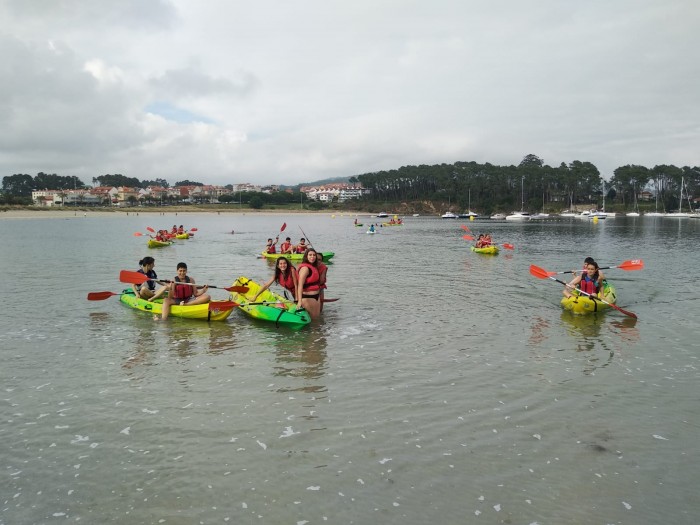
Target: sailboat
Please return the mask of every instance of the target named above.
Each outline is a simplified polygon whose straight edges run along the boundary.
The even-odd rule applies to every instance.
[[[646,212],[645,215],[647,217],[651,217],[664,216],[667,214],[660,212],[658,212],[658,202],[659,186],[659,182],[657,177],[655,188],[655,211],[653,212]]]
[[[549,214],[544,212],[545,204],[545,194],[543,191],[543,201],[542,212],[532,215],[530,219],[533,220],[537,220],[549,218]]]
[[[632,217],[636,217],[640,216],[638,209],[637,197],[636,184],[633,185],[634,197],[634,211],[630,212],[629,212],[625,215]]]
[[[475,218],[479,216],[477,213],[471,211],[471,191],[469,188],[468,201],[468,212],[459,214],[459,218],[469,218],[473,217]]]
[[[506,220],[513,221],[520,221],[529,220],[530,216],[529,212],[524,211],[524,177],[521,177],[521,211],[517,212],[513,212],[505,217]]]
[[[682,211],[682,202],[683,196],[684,180],[682,176],[680,188],[679,204],[679,208],[677,212],[668,213],[664,216],[672,218],[688,218],[690,214]]]

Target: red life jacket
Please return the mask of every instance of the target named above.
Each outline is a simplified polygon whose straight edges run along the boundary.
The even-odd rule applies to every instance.
[[[274,244],[267,246],[266,251],[266,253],[270,254],[274,254],[276,253],[276,249]]]
[[[328,267],[323,263],[318,261],[319,279],[324,281],[320,283],[320,288],[325,289],[327,288],[326,281],[326,275],[327,269]]]
[[[292,246],[291,242],[288,242],[286,241],[282,243],[280,247],[281,253],[284,253],[288,251]]]
[[[598,292],[599,283],[597,279],[590,279],[588,275],[583,275],[579,284],[579,289],[584,292],[588,294],[593,294]]]
[[[194,286],[187,285],[183,284],[176,284],[174,291],[174,298],[180,301],[185,301],[191,298],[194,294]],[[183,282],[176,276],[174,279],[175,283]],[[189,276],[186,276],[184,282],[191,283]]]
[[[319,272],[316,266],[306,263],[302,262],[298,267],[299,272],[303,267],[309,268],[309,274],[304,282],[303,291],[315,291],[320,290],[320,283],[319,285],[320,277]]]
[[[290,265],[291,270],[286,278],[281,272],[277,281],[280,285],[289,290],[294,294],[296,293],[294,282],[294,277],[297,271],[295,267]]]

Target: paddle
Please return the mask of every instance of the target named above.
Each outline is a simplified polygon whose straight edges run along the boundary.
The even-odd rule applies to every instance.
[[[471,230],[465,225],[461,225],[460,228],[467,232],[470,232],[471,234]]]
[[[505,249],[510,250],[514,250],[514,245],[507,243],[503,243],[501,244],[495,244],[498,246],[503,246]],[[462,237],[463,239],[472,241],[476,239],[472,236],[468,235],[463,235]]]
[[[151,227],[146,227],[147,230],[152,233],[156,233],[156,231]]]
[[[561,284],[568,288],[573,288],[572,286],[552,276],[551,273],[541,268],[534,265],[531,265],[529,270],[532,275],[540,279],[546,279],[548,278]],[[597,300],[617,310],[630,317],[637,319],[637,315],[629,311],[625,310],[614,304],[606,301],[605,300],[594,296],[581,290],[577,290],[582,294],[587,296],[593,300]]]
[[[90,292],[87,296],[87,300],[92,301],[99,301],[107,299],[113,296],[119,296],[124,294],[122,293],[118,293],[107,291],[103,291],[101,292]]]
[[[150,280],[154,280],[139,272],[123,270],[120,273],[120,282],[135,284],[142,284]],[[250,288],[241,286],[222,287],[211,285],[206,285],[210,288],[223,289],[230,292],[247,293]],[[174,281],[162,279],[157,279],[158,282],[171,283]],[[204,285],[198,285],[191,283],[184,283],[177,283],[180,284],[202,287]]]
[[[313,244],[309,238],[305,233],[301,227],[300,225],[299,227],[307,242],[309,247],[313,248]]]
[[[615,266],[607,266],[599,267],[599,269],[615,269],[613,268],[621,269],[627,271],[639,270],[643,269],[644,265],[643,261],[640,259],[636,259],[634,260],[627,260]],[[570,270],[569,271],[549,272],[550,276],[551,275],[574,273],[576,271]]]

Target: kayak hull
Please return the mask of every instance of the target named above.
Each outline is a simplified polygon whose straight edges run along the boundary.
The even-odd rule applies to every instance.
[[[188,233],[184,233],[180,234],[176,234],[175,237],[177,239],[188,239],[190,238],[190,234]]]
[[[262,286],[244,276],[240,276],[232,285],[248,287],[248,292],[244,294],[236,293],[231,293],[231,300],[239,304],[239,309],[252,318],[294,328],[302,328],[311,322],[310,316],[306,310],[297,310],[296,303],[268,290],[263,291],[257,298],[255,302],[265,302],[270,304],[249,304]]]
[[[270,254],[266,252],[262,252],[263,257],[269,260],[275,260],[281,257],[284,257],[293,262],[301,262],[303,259],[303,253],[285,254],[278,253]],[[322,254],[324,263],[328,261],[335,255],[334,252],[318,252]]]
[[[496,255],[499,253],[499,249],[497,246],[494,245],[478,248],[474,246],[471,246],[471,251],[472,251],[476,253],[488,255]]]
[[[224,321],[232,314],[234,307],[223,308],[221,309],[216,308],[216,304],[223,301],[213,301],[210,303],[186,306],[174,305],[171,306],[170,316],[208,321]],[[136,297],[132,289],[125,289],[122,293],[120,300],[125,305],[137,310],[158,315],[162,314],[162,298],[152,302]]]
[[[561,301],[561,306],[565,309],[577,315],[584,315],[609,310],[610,306],[598,300],[593,299],[587,296],[575,294],[568,298],[564,297]],[[606,282],[603,292],[603,299],[609,303],[615,304],[617,298],[615,288]]]
[[[149,239],[147,244],[149,249],[150,248],[157,248],[166,247],[171,245],[174,243],[171,241],[162,242],[164,241],[158,241],[154,239]]]

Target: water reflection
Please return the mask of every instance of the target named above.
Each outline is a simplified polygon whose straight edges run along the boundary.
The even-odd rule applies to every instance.
[[[563,311],[561,315],[562,324],[566,328],[568,333],[575,338],[576,342],[575,352],[585,353],[583,356],[585,360],[583,373],[587,375],[593,374],[597,369],[606,367],[612,363],[614,358],[615,352],[601,336],[601,329],[605,322],[605,314],[597,315],[598,314],[587,315],[575,315],[568,311]],[[607,358],[601,358],[599,352],[595,352],[598,347],[607,354]]]
[[[276,336],[275,340],[277,364],[274,371],[274,376],[291,378],[300,381],[293,381],[291,385],[278,388],[279,392],[298,391],[308,393],[327,392],[326,384],[321,384],[320,380],[324,377],[327,366],[326,361],[327,355],[326,351],[327,340],[321,326],[294,333],[279,332]]]

